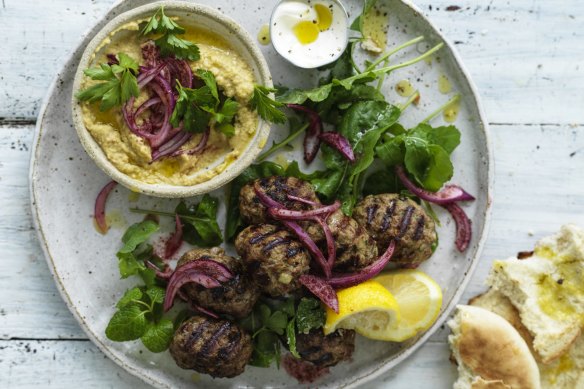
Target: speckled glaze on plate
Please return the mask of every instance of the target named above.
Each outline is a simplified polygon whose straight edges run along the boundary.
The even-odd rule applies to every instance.
[[[126,289],[134,284],[136,280],[119,280],[116,255],[121,235],[128,224],[141,220],[141,216],[129,213],[128,208],[137,205],[143,208],[173,209],[177,201],[141,196],[138,200],[121,186],[114,190],[108,202],[108,211],[114,226],[105,237],[95,231],[91,218],[96,193],[110,179],[97,168],[84,151],[76,136],[71,117],[70,100],[73,76],[83,50],[94,34],[117,14],[150,2],[142,0],[126,0],[115,5],[102,20],[87,33],[60,71],[47,95],[39,117],[30,170],[32,210],[40,241],[56,283],[66,303],[86,333],[105,354],[130,373],[159,388],[262,387],[302,387],[282,370],[247,367],[245,374],[232,379],[215,379],[178,368],[168,353],[151,354],[139,342],[113,343],[105,337],[104,330],[114,310],[115,303]],[[448,43],[431,63],[424,62],[392,74],[387,78],[384,90],[390,102],[399,103],[405,101],[393,89],[397,82],[408,77],[421,92],[422,98],[419,107],[409,107],[401,121],[407,126],[415,124],[451,97],[438,92],[438,79],[442,74],[448,77],[455,91],[461,92],[463,99],[457,124],[462,133],[462,143],[453,156],[455,171],[453,180],[477,196],[476,202],[464,206],[473,223],[474,235],[469,249],[462,255],[454,247],[454,224],[445,211],[435,207],[443,224],[438,229],[440,246],[431,260],[422,265],[421,269],[431,275],[443,288],[444,302],[440,317],[431,329],[418,338],[402,344],[393,344],[358,338],[353,361],[331,368],[331,374],[311,385],[326,388],[357,387],[383,374],[407,358],[429,338],[444,322],[458,301],[475,268],[486,237],[490,216],[493,167],[486,124],[476,91],[453,48]],[[390,25],[389,46],[394,46],[419,35],[425,35],[432,45],[444,39],[411,3],[398,0],[390,0]],[[230,16],[243,25],[253,37],[267,21],[277,0],[261,1],[207,0],[199,2],[209,5]],[[304,87],[316,84],[319,74],[315,71],[301,71],[278,56],[271,46],[263,46],[262,50],[269,64],[275,83]],[[358,14],[362,1],[346,1],[345,6],[352,17]],[[417,50],[413,48],[394,58],[392,63],[415,56]],[[300,147],[293,152],[287,152],[282,158],[288,160],[301,160]],[[287,129],[274,127],[270,138],[279,139],[286,134]],[[163,220],[162,230],[171,231],[172,226],[169,220]],[[221,189],[212,193],[223,200],[225,194]],[[219,219],[224,220],[225,208],[220,206]],[[441,124],[442,119],[438,118],[432,123]]]

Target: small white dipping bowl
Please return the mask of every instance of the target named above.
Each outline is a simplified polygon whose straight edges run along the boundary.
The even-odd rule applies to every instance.
[[[349,35],[349,20],[347,12],[340,0],[324,0],[320,1],[302,0],[282,0],[277,4],[272,13],[270,21],[270,34],[272,43],[277,53],[295,66],[306,69],[317,68],[334,62],[342,55],[348,45]],[[326,30],[320,32],[316,41],[306,44],[300,43],[294,33],[294,27],[298,22],[311,23],[316,23],[315,18],[316,14],[315,5],[331,6],[333,17],[331,26]]]
[[[118,28],[131,21],[149,18],[164,4],[165,15],[180,17],[179,23],[188,26],[196,25],[199,29],[206,29],[225,39],[231,46],[251,66],[256,84],[272,87],[272,77],[264,57],[250,34],[232,19],[209,7],[199,4],[175,1],[165,1],[145,5],[119,15],[98,32],[85,49],[74,78],[72,102],[72,116],[78,136],[84,149],[100,168],[114,180],[133,191],[157,197],[172,198],[184,198],[208,193],[230,182],[252,163],[261,151],[269,136],[270,124],[260,118],[255,135],[241,155],[223,171],[200,183],[190,186],[181,186],[166,184],[149,184],[135,179],[118,170],[110,161],[84,125],[81,104],[74,96],[81,88],[85,69],[96,65],[93,61],[95,51],[103,49],[98,46],[107,38],[114,38]],[[224,161],[222,157],[211,166],[215,166]],[[204,168],[193,175],[206,173]]]

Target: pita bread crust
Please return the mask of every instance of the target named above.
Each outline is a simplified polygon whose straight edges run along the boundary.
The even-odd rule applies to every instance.
[[[510,388],[516,389],[531,389],[540,388],[539,369],[526,343],[512,326],[500,316],[482,308],[467,306],[460,306],[460,336],[456,341],[461,360],[468,368],[485,381],[500,381]]]
[[[527,328],[522,324],[519,312],[507,297],[501,293],[493,289],[489,289],[487,292],[470,299],[469,301],[469,305],[483,308],[500,316],[506,320],[518,331],[519,335],[523,338],[538,362],[541,361],[538,353],[533,350],[533,337]]]

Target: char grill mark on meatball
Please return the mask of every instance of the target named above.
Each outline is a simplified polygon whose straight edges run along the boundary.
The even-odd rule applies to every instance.
[[[298,278],[309,271],[310,257],[307,251],[297,239],[289,232],[276,226],[267,224],[249,226],[240,233],[236,239],[235,244],[237,252],[241,255],[247,266],[252,279],[263,292],[275,297],[285,295],[301,288]]]
[[[414,240],[418,241],[419,240],[423,237],[422,236],[423,233],[426,220],[427,219],[423,216],[420,216],[416,225],[416,227],[414,235]]]
[[[296,337],[297,341],[296,346],[301,358],[319,367],[330,367],[347,360],[351,358],[355,345],[355,332],[352,330],[338,330],[330,334],[325,336],[322,329],[315,329],[306,334],[299,333]]]
[[[368,196],[356,206],[353,215],[357,221],[366,228],[369,233],[377,243],[379,252],[385,251],[392,240],[397,241],[393,261],[399,263],[417,265],[430,257],[433,251],[433,247],[437,240],[434,223],[422,207],[410,199],[396,194],[383,194],[379,195]]]
[[[237,318],[242,318],[246,316],[250,313],[259,297],[260,292],[256,285],[252,282],[248,275],[244,264],[242,261],[226,255],[222,249],[218,248],[210,249],[194,249],[184,254],[178,262],[177,269],[192,261],[203,260],[211,260],[222,264],[228,268],[234,275],[232,279],[215,288],[209,288],[196,284],[186,284],[181,289],[188,298],[198,305],[202,307],[219,313],[232,315]]]
[[[249,224],[260,224],[270,222],[271,219],[268,214],[266,208],[261,202],[255,192],[254,186],[256,182],[268,196],[274,200],[282,204],[285,208],[299,211],[312,209],[311,205],[299,201],[291,200],[288,196],[290,195],[306,199],[312,202],[320,203],[311,184],[307,182],[294,177],[271,176],[271,177],[259,179],[244,186],[241,190],[239,196],[239,206],[242,219]]]
[[[238,325],[225,320],[199,316],[194,316],[181,324],[175,333],[169,349],[178,366],[184,369],[192,369],[200,373],[209,374],[214,377],[221,377],[230,378],[242,373],[251,358],[252,350],[251,337]]]
[[[384,214],[381,226],[381,231],[384,232],[389,228],[392,218],[393,214],[395,211],[396,205],[396,201],[392,200],[390,204],[386,209],[385,214]],[[376,204],[374,209],[378,209],[379,206]],[[368,224],[371,225],[371,222]]]
[[[361,226],[352,218],[345,215],[341,210],[337,210],[329,215],[326,220],[335,242],[336,256],[336,260],[334,266],[336,270],[349,272],[361,269],[373,263],[378,257],[378,252],[376,244],[365,228]],[[326,254],[327,248],[326,238],[319,223],[309,222],[306,232],[321,249]]]
[[[407,207],[403,214],[400,224],[400,228],[398,238],[402,238],[405,234],[410,224],[411,219],[414,208],[413,206],[408,206],[410,207]]]

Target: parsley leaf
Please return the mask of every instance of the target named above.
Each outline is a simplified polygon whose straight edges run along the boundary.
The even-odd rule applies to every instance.
[[[228,136],[235,135],[235,129],[232,124],[235,116],[239,108],[239,103],[230,99],[226,99],[221,105],[221,98],[214,75],[207,70],[199,69],[196,73],[203,81],[205,84],[202,88],[194,89],[186,88],[178,83],[177,88],[179,98],[178,98],[173,112],[170,119],[171,124],[175,127],[179,127],[181,120],[183,123],[183,128],[187,131],[197,133],[204,132],[212,122],[214,127]]]
[[[181,35],[185,33],[185,29],[179,25],[172,19],[165,15],[163,6],[161,6],[148,22],[142,31],[142,35],[146,36],[151,34],[162,35],[153,42],[159,47],[161,55],[166,56],[174,55],[177,59],[187,59],[191,61],[196,61],[200,59],[200,52],[198,46],[187,40],[178,37],[177,35]]]
[[[199,47],[195,44],[187,40],[179,38],[175,35],[167,33],[153,42],[160,48],[160,52],[162,56],[169,56],[173,55],[179,59],[187,59],[191,61],[198,61],[200,58],[200,54]]]
[[[274,123],[286,123],[286,115],[277,108],[283,107],[285,105],[269,97],[269,94],[277,90],[273,88],[267,88],[263,86],[255,85],[254,88],[254,93],[250,102],[252,108],[257,110],[258,114],[266,121]]]
[[[117,56],[119,63],[114,65],[102,64],[97,68],[90,68],[85,70],[84,74],[94,80],[103,82],[95,84],[83,90],[76,93],[75,96],[78,100],[93,103],[100,101],[100,111],[106,111],[115,106],[120,106],[127,102],[131,97],[138,97],[139,93],[139,89],[136,77],[138,70],[138,66],[137,62],[127,55],[120,52]]]
[[[169,32],[180,34],[184,34],[185,30],[181,27],[172,19],[165,15],[164,10],[164,6],[161,6],[157,11],[151,18],[147,24],[142,31],[142,35],[155,34],[163,34]]]

